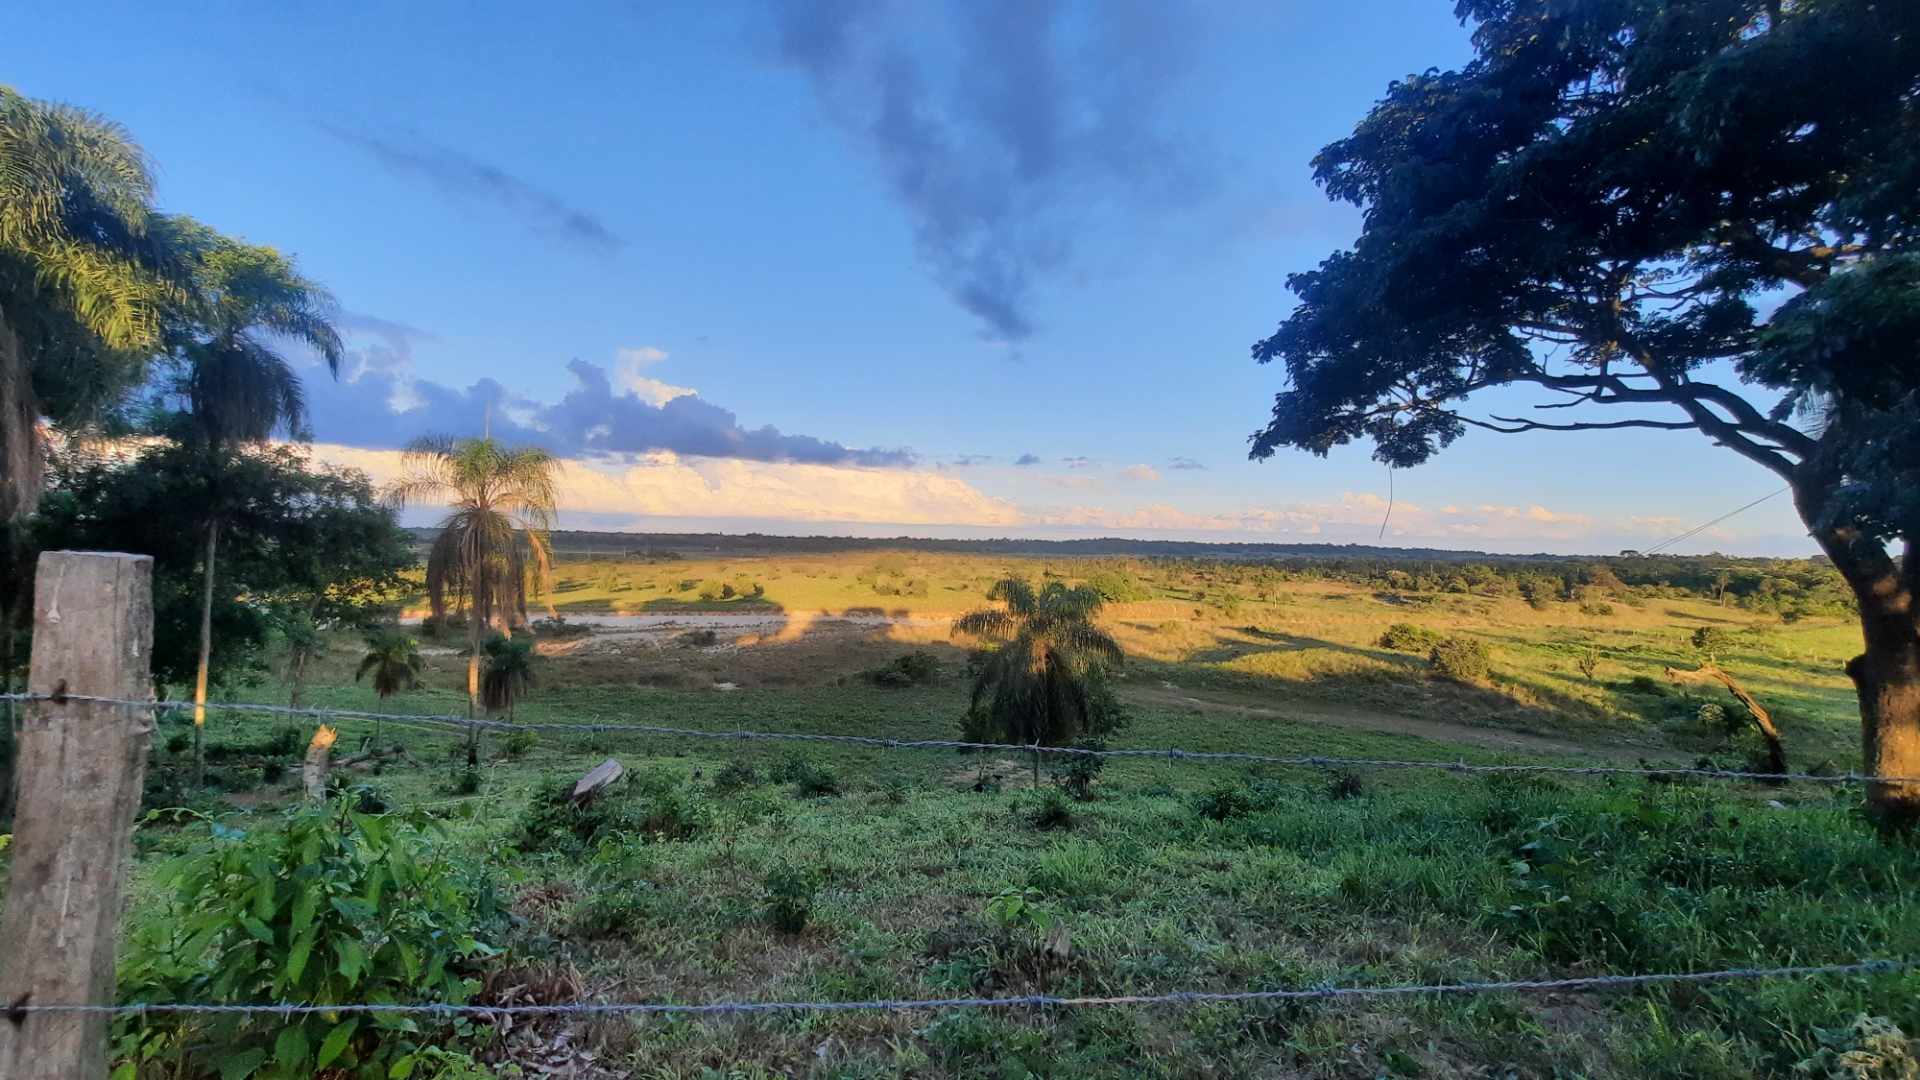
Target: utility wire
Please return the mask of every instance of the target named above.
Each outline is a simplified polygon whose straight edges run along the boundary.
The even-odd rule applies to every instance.
[[[1651,555],[1694,536],[1749,509],[1768,501],[1789,490],[1792,485],[1788,485],[1674,537],[1645,550],[1643,555]]]

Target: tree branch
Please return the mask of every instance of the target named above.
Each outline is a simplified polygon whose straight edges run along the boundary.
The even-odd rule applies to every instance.
[[[1504,433],[1518,433],[1530,431],[1578,431],[1641,428],[1661,430],[1694,430],[1697,425],[1688,421],[1664,421],[1648,419],[1630,419],[1614,421],[1600,421],[1554,424],[1509,417],[1493,416],[1489,418],[1493,423],[1459,415],[1461,420],[1475,426]]]

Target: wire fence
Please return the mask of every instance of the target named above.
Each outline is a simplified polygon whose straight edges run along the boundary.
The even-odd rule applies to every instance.
[[[190,1003],[59,1004],[22,1003],[0,1008],[0,1016],[23,1016],[30,1013],[136,1015],[179,1014],[271,1015],[286,1018],[305,1015],[402,1014],[484,1018],[490,1017],[612,1014],[729,1015],[789,1012],[901,1012],[926,1010],[1174,1006],[1501,993],[1592,992],[1678,984],[1701,984],[1775,979],[1853,976],[1902,973],[1920,966],[1920,961],[1882,959],[1829,964],[1669,973],[1617,974],[1548,979],[1358,986],[1325,985],[1285,989],[1220,992],[1184,991],[1153,994],[1093,996],[1034,995],[916,999],[752,1001],[726,1001],[705,1003],[588,1001],[546,1004],[497,1005],[436,1003]]]
[[[584,735],[617,733],[725,741],[772,741],[840,745],[889,750],[943,750],[1106,759],[1148,759],[1255,764],[1292,767],[1391,770],[1432,770],[1472,774],[1537,774],[1678,779],[1685,778],[1774,783],[1799,782],[1830,785],[1920,783],[1920,777],[1875,775],[1859,773],[1766,772],[1677,765],[1565,765],[1368,758],[1315,755],[1272,755],[1234,751],[1212,751],[1177,748],[1100,748],[937,739],[915,740],[844,734],[697,729],[628,722],[565,723],[545,722],[511,722],[453,715],[385,713],[325,707],[293,707],[261,703],[209,702],[203,706],[208,712],[235,712],[326,720],[377,721],[443,731],[545,732]],[[0,701],[101,704],[166,712],[194,710],[192,702],[35,693],[0,694]]]

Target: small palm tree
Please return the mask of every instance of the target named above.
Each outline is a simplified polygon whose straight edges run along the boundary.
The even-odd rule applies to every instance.
[[[997,583],[987,595],[1006,606],[967,613],[954,624],[953,632],[994,646],[972,687],[972,713],[1003,741],[1057,746],[1083,734],[1100,734],[1114,720],[1098,685],[1107,666],[1121,663],[1124,655],[1116,642],[1090,621],[1104,601],[1095,588],[1051,582],[1037,591],[1024,579],[1010,577]]]
[[[367,651],[356,670],[356,683],[371,675],[373,689],[382,702],[402,692],[415,688],[425,665],[416,639],[396,630],[385,630],[366,636]],[[375,719],[374,739],[377,744],[379,737],[379,720]]]
[[[526,637],[510,638],[503,634],[496,634],[485,643],[486,661],[482,676],[480,698],[482,704],[491,711],[506,710],[508,721],[512,722],[515,702],[535,687],[536,679],[533,664],[533,641]]]
[[[441,622],[451,608],[465,612],[469,644],[468,691],[470,716],[481,703],[481,635],[483,626],[491,626],[510,636],[513,626],[525,624],[527,597],[543,589],[550,574],[551,556],[547,535],[554,519],[559,463],[548,451],[533,447],[505,447],[488,437],[460,440],[435,436],[414,441],[403,455],[404,476],[387,490],[389,500],[399,505],[436,500],[451,508],[429,552],[425,578],[434,622]],[[469,759],[477,761],[479,728],[470,732]]]

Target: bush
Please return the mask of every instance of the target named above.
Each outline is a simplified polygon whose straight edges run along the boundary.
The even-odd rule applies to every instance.
[[[1702,626],[1693,632],[1690,639],[1693,648],[1711,660],[1729,649],[1733,643],[1733,635],[1723,628],[1711,626]]]
[[[457,796],[466,796],[478,794],[482,787],[482,775],[478,766],[468,765],[457,774],[451,786],[451,792]]]
[[[290,815],[284,828],[215,834],[209,847],[167,865],[159,879],[168,897],[168,911],[135,927],[120,974],[120,995],[129,1002],[338,1002],[425,1001],[465,1004],[480,985],[466,974],[471,961],[495,954],[488,942],[499,914],[483,908],[460,877],[462,871],[434,849],[438,832],[427,817],[384,818],[361,815],[343,801]],[[351,1070],[355,1075],[404,1076],[427,1054],[459,1037],[457,1028],[424,1020],[409,1025],[380,1024],[356,1015],[150,1014],[118,1023],[112,1051],[122,1070],[172,1069],[186,1055],[210,1052],[218,1057],[191,1070],[193,1075],[297,1077]]]
[[[1234,783],[1219,783],[1201,795],[1196,802],[1196,812],[1202,817],[1216,821],[1223,821],[1244,816],[1253,811],[1255,804],[1252,794],[1245,786]]]
[[[797,934],[804,930],[811,916],[812,904],[818,889],[818,878],[804,869],[782,866],[770,872],[765,883],[767,918],[778,931],[788,934]]]
[[[940,671],[939,661],[933,653],[925,650],[914,650],[865,673],[864,677],[875,685],[885,687],[904,687],[931,683],[938,678]]]
[[[803,755],[793,754],[783,759],[773,772],[771,777],[777,782],[794,784],[796,795],[806,797],[837,796],[843,791],[838,777],[831,770],[816,765]]]
[[[503,741],[504,752],[509,758],[516,759],[523,757],[534,748],[538,740],[536,731],[518,729],[510,732]]]
[[[1920,1075],[1920,1040],[1909,1039],[1902,1029],[1885,1017],[1870,1016],[1862,1013],[1848,1027],[1829,1029],[1816,1028],[1814,1033],[1821,1049],[1795,1065],[1793,1073],[1823,1080],[1912,1080]]]
[[[1412,653],[1428,653],[1443,640],[1443,636],[1433,630],[1407,623],[1394,623],[1378,638],[1378,645],[1383,648]]]
[[[1582,602],[1579,608],[1582,613],[1591,616],[1611,616],[1615,614],[1615,607],[1610,602]]]
[[[678,644],[687,647],[709,647],[718,643],[718,633],[711,629],[699,629],[685,632],[681,634],[675,639]]]
[[[1031,828],[1042,831],[1072,828],[1074,823],[1073,812],[1067,800],[1058,789],[1050,789],[1041,793],[1039,801],[1030,808],[1026,816],[1027,823]]]
[[[568,622],[564,617],[558,615],[534,620],[529,624],[532,631],[538,638],[554,640],[566,640],[590,636],[593,632],[593,628],[590,624]]]
[[[1347,770],[1342,770],[1334,773],[1329,782],[1328,793],[1329,800],[1339,801],[1358,797],[1364,793],[1363,783],[1359,773]]]
[[[1075,801],[1089,802],[1094,798],[1093,787],[1104,768],[1107,759],[1093,754],[1054,755],[1064,760],[1057,760],[1051,769],[1055,780]],[[1090,750],[1104,750],[1106,746],[1103,740],[1092,738],[1081,738],[1070,745],[1076,748]]]
[[[760,776],[752,764],[740,761],[730,761],[715,774],[712,785],[715,791],[724,793],[736,791],[757,785],[760,781]]]
[[[1473,684],[1485,682],[1490,673],[1490,654],[1485,644],[1473,639],[1457,637],[1446,637],[1434,646],[1429,656],[1429,665],[1433,675],[1456,682]]]

